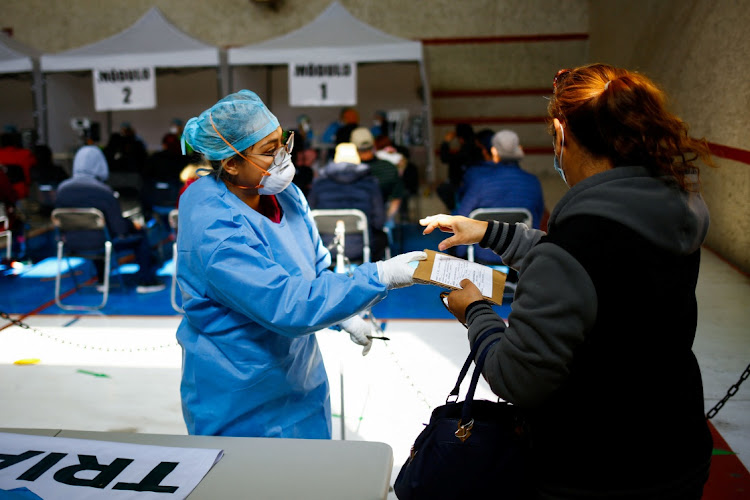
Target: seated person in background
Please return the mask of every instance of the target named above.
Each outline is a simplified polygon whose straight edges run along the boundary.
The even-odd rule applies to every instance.
[[[119,132],[111,135],[104,151],[111,174],[109,184],[122,195],[129,198],[140,198],[140,191],[142,187],[142,173],[148,154],[146,145],[136,133],[129,122],[123,122]]]
[[[294,135],[294,148],[292,152],[292,162],[296,170],[293,183],[298,186],[304,195],[308,196],[315,174],[313,165],[317,155],[310,145],[304,132],[299,130],[290,130],[286,132],[286,136],[292,132]]]
[[[373,126],[369,129],[374,137],[383,136],[390,139],[390,127],[387,118],[387,112],[379,110],[374,113],[373,118]]]
[[[32,177],[32,169],[36,164],[36,159],[30,150],[23,147],[22,138],[21,133],[13,126],[8,125],[0,137],[0,164],[6,167],[5,172],[9,179],[16,194],[17,202],[28,198]]]
[[[207,174],[208,172],[209,165],[202,160],[198,155],[192,154],[189,158],[190,163],[186,166],[183,169],[180,173],[180,180],[182,184],[178,194],[178,198],[176,208],[179,208],[179,199],[188,187],[202,176]]]
[[[147,150],[143,141],[139,138],[129,122],[122,122],[119,133],[112,134],[104,151],[110,167],[113,171],[134,172],[140,172],[144,165],[147,155]]]
[[[404,146],[393,146],[390,140],[387,136],[381,135],[375,137],[375,155],[378,159],[388,161],[397,167],[404,189],[404,195],[401,202],[400,211],[402,221],[408,219],[409,213],[409,198],[417,195],[419,190],[419,173],[417,165],[410,160],[410,151],[408,147]]]
[[[188,156],[182,155],[178,136],[170,133],[164,135],[162,139],[162,150],[151,155],[146,161],[142,174],[141,204],[143,209],[143,214],[146,220],[151,219],[153,206],[175,208],[181,185],[180,178],[180,173],[188,163]]]
[[[402,200],[407,195],[397,166],[389,161],[380,159],[375,156],[375,141],[370,131],[364,127],[359,127],[352,131],[351,138],[356,147],[361,161],[369,166],[371,174],[377,179],[380,189],[382,199],[387,204],[386,213],[386,225],[392,229],[395,224],[395,217],[399,210]]]
[[[476,134],[478,143],[482,147],[483,151],[482,151],[485,161],[489,161],[492,160],[491,147],[492,149],[492,139],[496,133],[492,130],[487,128],[481,130]]]
[[[369,166],[361,162],[353,143],[342,143],[337,146],[334,160],[324,167],[320,175],[313,183],[308,200],[311,209],[359,209],[367,215],[371,250],[371,262],[383,259],[388,238],[383,231],[384,217],[384,206],[377,179],[370,172]],[[352,261],[362,261],[363,241],[361,236],[347,233],[345,241],[345,255]],[[321,235],[326,246],[332,241],[334,235]]]
[[[326,151],[325,160],[329,162],[333,158],[335,151],[335,146],[343,142],[349,142],[351,131],[358,126],[359,120],[359,115],[356,109],[352,107],[345,107],[340,110],[338,120],[330,124],[324,132],[321,138],[321,142]]]
[[[110,187],[104,183],[109,177],[108,166],[103,152],[96,146],[84,146],[77,151],[73,163],[73,177],[59,184],[55,208],[95,208],[101,210],[104,215],[113,245],[115,250],[133,250],[139,269],[137,275],[138,285],[136,289],[137,293],[150,293],[164,289],[165,285],[156,278],[156,271],[149,244],[144,231],[136,224],[122,217],[119,203]],[[103,263],[96,261],[98,279],[99,283],[103,283],[104,275]],[[87,235],[83,230],[80,236],[74,240],[82,242],[88,237],[99,238],[99,233]],[[67,245],[75,245],[74,241]],[[90,239],[85,243],[91,243]]]
[[[437,193],[439,197],[449,211],[454,211],[463,194],[463,181],[466,169],[484,161],[484,154],[471,125],[464,123],[458,123],[453,131],[446,133],[440,147],[440,158],[442,162],[448,165],[448,180],[437,187]]]
[[[35,182],[38,190],[37,200],[42,214],[49,216],[54,206],[57,186],[69,177],[68,173],[61,166],[54,163],[53,158],[52,151],[49,146],[41,144],[34,147],[33,152],[36,159],[36,165],[32,172],[32,181]]]
[[[479,208],[520,207],[528,209],[532,215],[534,228],[538,229],[544,212],[544,201],[540,182],[536,176],[521,169],[519,162],[524,156],[517,133],[510,130],[502,130],[493,135],[491,149],[492,161],[486,161],[467,170],[464,179],[464,193],[457,211],[458,215],[468,216],[474,210]],[[489,249],[475,247],[475,260],[485,263],[502,263],[501,258]],[[466,256],[466,246],[456,247],[457,256]]]

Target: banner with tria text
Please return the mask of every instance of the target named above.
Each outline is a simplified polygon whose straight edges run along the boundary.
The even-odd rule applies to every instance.
[[[223,457],[223,450],[169,447],[55,437],[27,435],[0,432],[0,498],[9,491],[25,491],[23,498],[33,498],[32,494],[44,500],[63,499],[101,499],[176,500],[186,498],[214,465]]]

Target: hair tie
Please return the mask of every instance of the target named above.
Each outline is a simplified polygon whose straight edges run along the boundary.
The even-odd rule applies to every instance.
[[[611,81],[612,80],[608,80],[605,84],[604,89],[605,92],[607,90],[609,85]]]

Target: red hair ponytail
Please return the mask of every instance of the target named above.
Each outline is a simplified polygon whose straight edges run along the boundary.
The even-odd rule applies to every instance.
[[[689,137],[687,124],[666,109],[666,95],[652,81],[643,75],[603,64],[594,64],[574,69],[557,77],[554,94],[548,105],[549,118],[557,118],[566,124],[566,128],[587,151],[596,156],[603,156],[611,159],[615,166],[636,165],[646,166],[659,174],[672,176],[683,189],[697,189],[697,185],[686,179],[686,175],[699,172],[695,160],[700,159],[709,165],[713,164],[706,141]],[[555,133],[550,123],[550,132]]]

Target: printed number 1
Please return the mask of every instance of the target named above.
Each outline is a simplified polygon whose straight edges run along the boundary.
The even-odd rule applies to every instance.
[[[324,100],[327,99],[327,84],[323,83],[321,85],[320,83],[322,97],[320,97]]]
[[[129,87],[124,87],[123,90],[124,97],[123,102],[125,104],[129,104],[131,103],[130,98],[132,91],[133,90]]]

